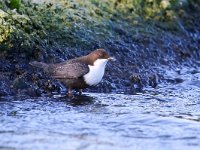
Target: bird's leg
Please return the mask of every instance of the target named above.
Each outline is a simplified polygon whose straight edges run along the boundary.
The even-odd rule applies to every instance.
[[[79,95],[82,95],[82,89],[79,90]]]
[[[72,90],[69,86],[67,95],[70,97],[74,94],[72,94]]]

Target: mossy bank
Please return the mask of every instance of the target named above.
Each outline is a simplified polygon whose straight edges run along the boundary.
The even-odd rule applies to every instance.
[[[199,13],[200,7],[200,1],[190,0],[160,0],[156,1],[152,0],[106,0],[102,1],[96,0],[90,0],[86,1],[76,0],[66,1],[62,0],[46,1],[48,0],[39,1],[35,0],[31,1],[25,0],[7,0],[0,2],[0,55],[1,59],[0,66],[0,86],[0,95],[4,95],[21,93],[32,95],[40,95],[41,93],[59,91],[60,87],[59,83],[39,70],[34,70],[28,63],[34,60],[52,63],[60,62],[78,56],[86,54],[97,48],[103,48],[116,57],[117,61],[108,65],[103,82],[96,87],[88,90],[98,92],[126,92],[131,93],[135,90],[132,81],[142,86],[153,85],[152,82],[166,82],[165,73],[167,69],[176,70],[186,66],[194,68],[199,67],[200,49],[200,17]],[[137,77],[137,81],[133,78],[129,77]]]

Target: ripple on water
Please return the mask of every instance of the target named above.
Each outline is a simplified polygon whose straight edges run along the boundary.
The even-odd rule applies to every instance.
[[[196,85],[194,80],[199,80],[196,73],[192,79],[187,81],[184,77],[184,82],[178,84],[165,85],[155,89],[145,89],[145,93],[136,95],[112,94],[86,93],[82,96],[76,96],[72,98],[60,97],[61,96],[50,97],[28,98],[5,97],[0,99],[0,148],[9,149],[57,149],[61,150],[66,148],[71,149],[135,149],[139,150],[146,149],[150,149],[154,150],[161,149],[171,150],[190,149],[199,149],[200,133],[200,87]]]

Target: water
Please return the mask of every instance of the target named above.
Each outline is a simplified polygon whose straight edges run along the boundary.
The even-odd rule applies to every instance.
[[[151,150],[189,150],[200,150],[200,73],[191,74],[185,71],[183,74],[174,74],[170,73],[171,77],[179,77],[183,79],[183,82],[178,84],[162,84],[156,89],[146,88],[145,93],[136,95],[114,94],[92,93],[86,93],[82,96],[76,96],[70,99],[65,97],[57,97],[55,96],[35,98],[19,97],[5,97],[0,99],[0,149],[9,150],[13,150],[17,149],[22,150],[42,150],[46,149],[51,150],[55,149],[64,150],[82,150],[86,149],[93,150],[103,149],[108,150],[113,149],[117,150],[119,149],[142,150],[146,149]]]

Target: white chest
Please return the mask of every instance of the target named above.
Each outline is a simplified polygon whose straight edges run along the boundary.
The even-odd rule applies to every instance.
[[[89,71],[85,76],[84,74],[84,79],[87,84],[91,86],[94,85],[98,84],[102,79],[105,71],[105,67],[108,61],[107,59],[97,59],[94,63],[94,65],[92,66],[89,65]]]

